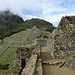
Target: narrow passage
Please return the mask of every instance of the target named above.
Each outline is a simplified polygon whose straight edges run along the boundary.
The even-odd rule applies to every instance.
[[[42,46],[41,51],[42,62],[51,60],[51,58],[46,48],[47,47],[43,47]],[[43,74],[46,75],[53,75],[51,71],[51,67],[50,66],[46,64],[42,64],[43,66]]]
[[[59,68],[57,65],[53,66],[46,64],[42,64],[43,66],[42,65],[43,71],[43,75],[75,75],[75,70],[73,70],[65,68]],[[46,61],[46,62],[50,61],[48,62],[53,62],[62,61],[62,59],[56,60],[52,60],[46,48],[47,47],[43,47],[42,46],[41,51],[42,62]]]

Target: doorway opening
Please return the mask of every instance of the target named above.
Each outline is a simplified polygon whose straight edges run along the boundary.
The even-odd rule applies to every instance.
[[[23,69],[26,65],[26,60],[25,59],[21,59],[21,66]]]
[[[21,65],[22,69],[20,70],[18,75],[21,75],[22,71],[26,65],[26,60],[25,59],[21,59]]]

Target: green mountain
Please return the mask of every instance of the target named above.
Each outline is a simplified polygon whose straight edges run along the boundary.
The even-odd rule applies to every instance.
[[[52,32],[55,27],[52,27],[54,26],[50,23],[40,19],[33,19],[24,21],[22,18],[17,15],[16,15],[12,13],[8,10],[9,11],[0,12],[0,39],[4,39],[6,37],[16,33],[24,30],[28,28],[33,28],[31,27],[36,26],[38,28],[47,28],[45,29],[51,32]]]
[[[46,30],[51,32],[56,28],[51,24],[53,23],[50,23],[44,20],[36,18],[35,19],[33,18],[30,20],[26,20],[23,24],[29,27],[37,26],[35,27],[40,28],[46,28]]]
[[[11,31],[12,30],[17,27],[21,25],[19,24],[22,24],[24,22],[22,18],[17,15],[15,15],[12,13],[9,12],[11,11],[3,11],[5,12],[0,12],[0,38],[2,39],[6,37],[7,36],[12,34]]]
[[[31,20],[26,20],[24,23],[25,25],[30,26],[36,26],[38,28],[45,28],[52,27],[54,26],[50,23],[41,19],[35,18],[37,19],[32,18]]]

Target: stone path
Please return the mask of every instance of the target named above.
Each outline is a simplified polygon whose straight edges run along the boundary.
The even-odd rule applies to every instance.
[[[41,52],[42,62],[44,61],[48,61],[52,59],[51,58],[47,51],[46,50],[45,46],[44,48],[41,48]],[[48,66],[49,65],[43,64],[42,68],[43,66],[43,75],[52,75],[51,70],[49,69],[52,69]]]
[[[59,68],[59,66],[55,65],[52,66],[47,64],[42,64],[43,66],[43,75],[75,75],[75,70],[71,70],[66,68]],[[64,62],[64,60],[60,59],[62,60],[58,59],[60,60],[52,60],[49,54],[48,53],[47,49],[44,47],[42,48],[41,49],[41,56],[43,61],[41,62],[52,62],[50,63],[57,62],[61,62],[59,61]]]

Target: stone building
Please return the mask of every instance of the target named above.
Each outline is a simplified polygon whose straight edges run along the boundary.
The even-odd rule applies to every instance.
[[[16,52],[15,67],[20,67],[24,68],[26,64],[27,60],[28,61],[32,54],[32,52],[34,48],[30,48],[26,47],[28,48],[22,47],[20,48],[18,48]]]

